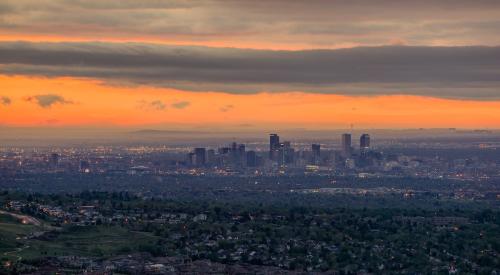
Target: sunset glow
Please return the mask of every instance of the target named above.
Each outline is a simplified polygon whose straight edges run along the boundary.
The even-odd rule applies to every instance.
[[[0,107],[0,115],[3,124],[14,126],[114,125],[121,126],[185,124],[193,126],[203,124],[236,126],[243,123],[255,126],[282,123],[289,126],[324,128],[332,127],[336,128],[349,127],[351,123],[365,128],[388,127],[404,128],[409,127],[497,127],[500,120],[500,101],[453,100],[428,97],[403,95],[385,96],[351,96],[316,94],[299,92],[265,93],[238,95],[216,92],[193,92],[144,86],[114,86],[106,85],[96,80],[68,78],[7,77],[3,75],[0,79],[0,96],[7,96],[11,98],[11,104]],[[47,106],[42,106],[32,97],[52,94],[63,95],[66,102],[55,102]]]
[[[417,127],[500,128],[500,86],[497,57],[500,43],[494,27],[500,10],[467,3],[463,4],[464,9],[450,9],[444,4],[437,4],[430,10],[428,5],[395,3],[386,9],[368,2],[363,5],[315,2],[307,6],[297,3],[286,5],[278,1],[266,4],[205,2],[198,4],[180,1],[166,3],[153,1],[140,4],[133,1],[119,4],[94,1],[57,5],[48,0],[42,4],[27,0],[6,2],[0,28],[0,124],[7,126],[71,126],[92,125],[137,126],[156,125],[164,127],[207,125],[234,127],[245,124],[256,128],[276,124],[286,127],[327,128],[345,128],[354,125],[365,128],[410,128]],[[289,16],[277,16],[269,10],[284,9]],[[463,21],[464,13],[470,21]]]

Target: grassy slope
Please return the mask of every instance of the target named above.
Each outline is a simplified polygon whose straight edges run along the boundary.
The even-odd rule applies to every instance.
[[[6,215],[0,215],[0,256],[2,257],[7,256],[3,253],[16,250],[16,248],[23,246],[23,240],[15,239],[18,237],[26,236],[33,232],[40,230],[40,228],[36,226],[30,225],[25,225],[20,223],[14,218],[10,216]]]
[[[143,232],[133,232],[117,226],[104,226],[75,228],[74,230],[64,230],[60,233],[52,234],[49,233],[50,237],[39,239],[15,239],[19,236],[25,236],[30,234],[30,233],[43,230],[41,227],[30,225],[25,225],[8,216],[2,215],[0,218],[0,258],[2,257],[14,260],[20,257],[24,259],[33,259],[46,256],[52,256],[73,255],[103,257],[123,254],[131,250],[136,250],[139,246],[153,244],[156,242],[157,238],[151,234]]]
[[[140,245],[151,244],[155,243],[156,238],[150,234],[141,232],[132,232],[119,227],[114,227],[99,226],[97,227],[81,228],[75,231],[64,231],[48,240],[29,240],[30,249],[23,250],[21,254],[24,258],[36,258],[46,256],[56,256],[73,255],[103,257],[121,254],[129,248],[133,250]]]

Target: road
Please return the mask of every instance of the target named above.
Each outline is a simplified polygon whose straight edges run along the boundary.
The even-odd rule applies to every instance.
[[[23,251],[24,250],[29,248],[30,246],[28,245],[26,245],[20,248],[16,248],[16,250],[12,251],[2,253],[4,254],[2,255],[7,256],[11,254],[16,254]],[[18,261],[22,260],[22,256],[16,255]]]
[[[42,224],[39,220],[35,218],[30,216],[13,213],[1,210],[0,209],[0,214],[7,215],[9,215],[15,218],[20,220],[23,224],[30,224],[34,225],[39,226]]]

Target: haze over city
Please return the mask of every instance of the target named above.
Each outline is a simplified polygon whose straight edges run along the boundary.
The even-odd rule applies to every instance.
[[[264,0],[1,0],[0,5],[0,274],[361,274],[500,274],[500,0],[348,0]]]

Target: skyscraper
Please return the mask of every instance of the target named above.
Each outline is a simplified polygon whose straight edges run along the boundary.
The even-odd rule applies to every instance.
[[[274,159],[275,153],[276,155],[276,150],[280,147],[279,136],[276,134],[270,134],[270,144],[269,157],[270,159]]]
[[[350,157],[351,155],[351,134],[345,133],[346,134],[342,134],[342,141],[341,139],[342,145],[342,155],[345,157]]]
[[[320,144],[313,144],[311,145],[312,153],[313,157],[315,157],[319,158],[320,156],[320,148],[321,148]]]
[[[244,164],[246,160],[246,149],[245,144],[239,144],[238,149],[238,157],[237,162],[243,165],[245,165]]]
[[[231,161],[233,164],[237,162],[239,158],[238,155],[238,144],[235,142],[234,141],[231,145]]]
[[[257,165],[257,159],[256,152],[254,151],[247,151],[246,154],[246,163],[248,167],[256,167]]]
[[[57,168],[57,167],[59,163],[59,154],[55,153],[52,153],[49,160],[50,166],[53,168]]]
[[[195,158],[195,164],[198,166],[204,166],[206,162],[206,149],[204,148],[195,148],[194,152]]]
[[[295,152],[293,148],[291,147],[291,143],[290,141],[286,141],[282,143],[281,142],[280,146],[279,150],[278,150],[280,158],[279,163],[282,164],[290,164],[294,162],[294,158]]]
[[[195,155],[193,152],[191,152],[187,154],[187,161],[188,165],[190,165],[191,166],[196,164]]]
[[[211,149],[207,150],[207,157],[206,161],[207,163],[212,165],[213,164],[214,164],[216,159],[215,155],[215,151],[214,149]]]
[[[362,134],[360,138],[360,148],[361,150],[365,150],[370,148],[370,135],[368,134]]]
[[[320,154],[321,149],[320,144],[313,144],[311,145],[312,155],[312,160],[314,164],[320,163],[319,162],[321,157]]]

